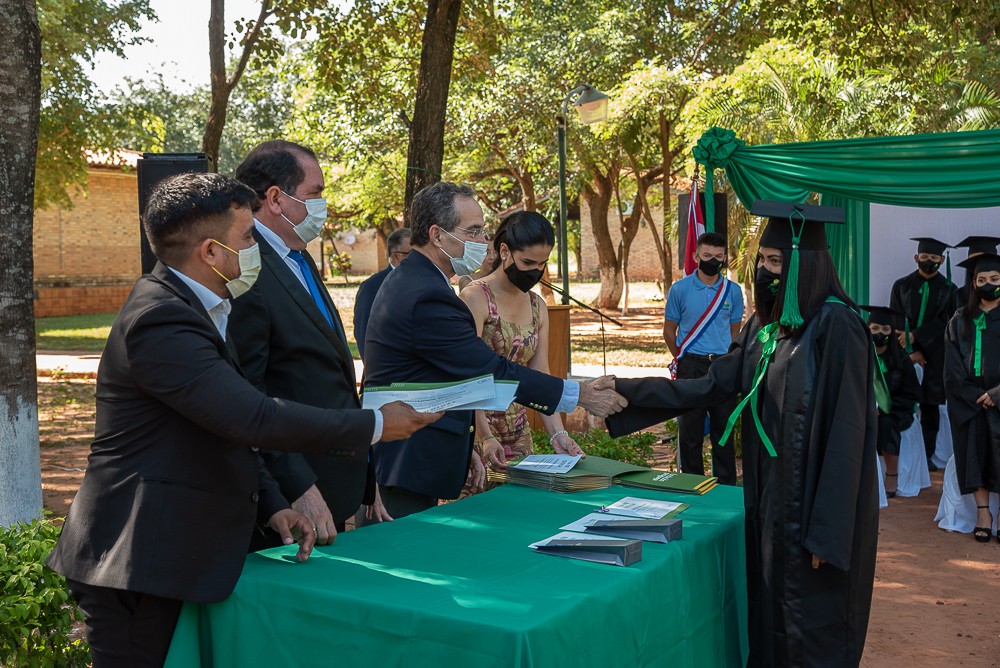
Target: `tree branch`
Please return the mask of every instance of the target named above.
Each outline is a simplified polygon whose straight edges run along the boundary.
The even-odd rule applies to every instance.
[[[262,0],[261,9],[257,19],[250,32],[246,37],[244,41],[244,47],[239,61],[233,73],[226,84],[230,92],[237,85],[245,69],[251,55],[259,39],[262,27],[266,21],[274,12],[272,5],[272,0]],[[224,42],[224,35],[219,41],[220,44]],[[213,77],[214,75],[214,64],[213,66]],[[224,31],[224,24],[221,29]],[[215,3],[213,1],[213,11]]]

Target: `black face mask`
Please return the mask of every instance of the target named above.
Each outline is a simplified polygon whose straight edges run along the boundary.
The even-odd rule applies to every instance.
[[[888,345],[890,338],[890,334],[880,333],[878,334],[873,334],[872,336],[874,344],[878,347],[882,347]]]
[[[768,309],[775,303],[780,285],[780,275],[770,271],[763,266],[759,266],[756,272],[754,284],[755,290],[755,299],[764,305]]]
[[[714,276],[718,274],[723,266],[723,262],[716,259],[711,259],[707,260],[699,260],[699,270],[707,276]]]
[[[932,274],[938,271],[940,263],[929,260],[918,261],[918,268],[926,274]]]
[[[504,267],[504,273],[513,285],[523,292],[527,293],[541,280],[543,273],[543,269],[527,270],[522,270],[518,268],[512,258],[512,263],[508,266]]]
[[[989,283],[976,287],[976,292],[980,299],[988,301],[992,301],[1000,298],[1000,286]]]

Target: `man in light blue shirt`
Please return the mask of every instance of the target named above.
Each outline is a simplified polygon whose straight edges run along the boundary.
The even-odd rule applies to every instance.
[[[698,267],[695,272],[672,285],[667,298],[663,333],[664,339],[676,362],[678,379],[698,378],[707,375],[714,358],[725,354],[741,328],[744,311],[743,297],[738,285],[726,279],[722,272],[727,256],[725,237],[717,233],[705,233],[699,237],[694,257]],[[722,484],[734,485],[736,481],[735,448],[731,445],[722,448],[719,443],[729,417],[736,405],[736,398],[693,410],[678,417],[678,453],[681,470],[686,473],[704,474],[702,451],[705,430],[706,412],[709,418],[713,473]]]

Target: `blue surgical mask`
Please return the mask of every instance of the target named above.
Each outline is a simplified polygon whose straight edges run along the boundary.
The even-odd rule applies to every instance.
[[[280,214],[283,219],[291,225],[296,233],[302,241],[308,244],[319,236],[327,217],[327,201],[323,198],[316,198],[305,200],[300,200],[282,191],[289,198],[304,205],[306,209],[306,217],[297,225],[287,218],[284,214]]]
[[[462,240],[443,229],[441,230],[448,235],[464,244],[464,248],[463,255],[458,258],[454,258],[441,248],[442,252],[449,258],[453,269],[459,276],[470,276],[480,268],[488,252],[488,244]]]

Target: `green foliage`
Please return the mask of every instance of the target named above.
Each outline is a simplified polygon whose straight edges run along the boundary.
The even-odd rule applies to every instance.
[[[70,191],[86,184],[86,149],[109,150],[116,148],[112,119],[103,112],[101,97],[86,72],[100,52],[108,52],[124,57],[124,47],[144,41],[136,33],[143,18],[156,18],[148,0],[121,0],[114,2],[106,0],[37,0],[38,17],[42,40],[42,101],[37,156],[35,199],[36,208],[54,205],[70,207]]]
[[[0,529],[0,581],[3,585],[0,595],[0,665],[15,667],[86,666],[89,662],[89,649],[83,640],[70,638],[74,620],[80,619],[80,613],[69,593],[64,578],[44,565],[44,560],[55,544],[61,528],[50,520],[37,519],[29,523],[23,523]]]
[[[652,467],[654,455],[653,446],[658,440],[657,435],[647,432],[641,432],[613,439],[605,430],[594,428],[583,434],[573,434],[573,438],[587,454],[641,466]],[[547,432],[532,430],[532,440],[535,453],[542,454],[549,454],[553,452]]]

